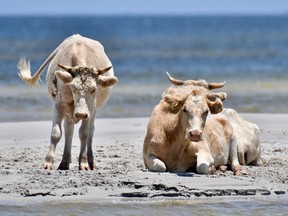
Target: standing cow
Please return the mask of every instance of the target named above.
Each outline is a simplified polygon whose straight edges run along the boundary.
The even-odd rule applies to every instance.
[[[212,93],[200,85],[189,85],[187,86],[173,86],[167,89],[163,94],[163,98],[154,109],[147,127],[147,132],[144,140],[143,151],[143,157],[145,166],[151,171],[162,172],[168,171],[175,172],[184,172],[192,168],[196,167],[197,172],[203,174],[208,174],[213,166],[216,167],[224,166],[230,163],[235,174],[241,174],[242,168],[239,164],[237,153],[237,143],[233,134],[233,128],[227,120],[220,118],[207,119],[209,113],[216,114],[222,111],[223,107],[222,101],[226,98],[226,93]],[[223,84],[217,84],[220,88]]]
[[[93,156],[92,147],[92,142],[94,131],[94,122],[96,110],[100,107],[105,104],[109,96],[111,87],[118,81],[114,74],[111,63],[104,51],[103,46],[97,41],[78,35],[73,35],[62,42],[49,56],[35,74],[31,78],[30,63],[21,58],[18,64],[19,76],[30,86],[34,86],[38,81],[41,74],[49,63],[46,81],[47,79],[48,91],[54,103],[54,107],[50,145],[50,148],[45,158],[44,169],[52,169],[55,155],[56,144],[60,141],[62,134],[62,129],[61,125],[64,118],[65,145],[62,160],[58,169],[64,170],[68,169],[71,161],[71,146],[74,129],[74,125],[82,119],[82,123],[79,130],[79,134],[81,145],[79,157],[79,170],[92,170],[96,168]]]

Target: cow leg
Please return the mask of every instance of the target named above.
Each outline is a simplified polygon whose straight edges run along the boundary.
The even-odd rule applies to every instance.
[[[64,120],[65,138],[65,143],[64,150],[61,163],[60,164],[58,168],[58,169],[63,170],[68,170],[71,162],[71,151],[72,141],[74,130],[74,124],[69,118],[65,118]]]
[[[87,143],[89,135],[90,125],[90,119],[86,119],[88,120],[83,120],[79,130],[79,136],[81,144],[80,152],[79,157],[79,170],[90,170],[89,163],[88,165],[87,150]]]
[[[213,162],[214,161],[210,153],[205,151],[199,151],[197,154],[197,163],[196,170],[197,168],[197,173],[202,174],[209,174],[209,168],[210,166]]]
[[[148,158],[148,159],[146,163],[147,168],[151,171],[158,172],[164,172],[166,171],[166,167],[165,163],[158,158],[153,155],[150,155]]]
[[[95,170],[96,168],[96,163],[94,161],[93,151],[92,148],[92,144],[95,128],[94,122],[95,120],[95,112],[91,117],[90,127],[88,139],[87,148],[88,163],[91,170]]]
[[[237,150],[238,148],[238,144],[236,139],[233,135],[231,138],[229,152],[229,160],[231,164],[232,171],[234,172],[234,175],[247,174],[245,170],[239,163]]]
[[[50,147],[48,152],[45,158],[44,165],[44,169],[52,170],[54,161],[56,147],[60,140],[62,135],[62,130],[61,125],[63,118],[63,113],[60,105],[58,104],[57,106],[55,103],[53,117],[51,134],[50,139]]]

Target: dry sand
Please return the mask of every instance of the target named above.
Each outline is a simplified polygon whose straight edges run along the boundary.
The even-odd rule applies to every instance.
[[[245,166],[248,176],[234,176],[230,170],[224,173],[218,172],[214,175],[200,175],[192,173],[156,173],[148,172],[143,165],[142,154],[142,147],[148,118],[114,119],[96,119],[96,127],[93,145],[94,156],[96,157],[97,171],[79,171],[77,161],[80,146],[77,131],[75,130],[72,148],[72,163],[68,171],[56,170],[61,159],[64,145],[64,138],[58,145],[56,151],[56,161],[53,171],[42,170],[42,164],[49,147],[49,137],[51,125],[50,121],[36,122],[22,122],[0,123],[0,204],[16,204],[52,202],[57,201],[70,202],[74,201],[81,202],[94,202],[98,200],[142,200],[171,199],[196,199],[200,198],[213,199],[210,197],[227,197],[231,198],[242,197],[287,196],[288,190],[288,147],[287,143],[288,125],[288,114],[241,114],[244,118],[258,124],[260,128],[260,137],[263,151],[262,155],[268,161],[267,165],[260,167]]]

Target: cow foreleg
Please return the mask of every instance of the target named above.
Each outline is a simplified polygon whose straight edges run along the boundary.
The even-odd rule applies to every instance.
[[[203,151],[199,151],[197,154],[197,165],[196,167],[197,173],[202,174],[209,174],[210,171],[209,170],[210,165],[213,164],[214,161],[213,158],[209,152]]]
[[[83,120],[79,130],[79,136],[81,144],[80,152],[79,157],[79,170],[90,170],[90,167],[88,163],[87,150],[87,144],[89,135],[90,127],[90,119],[86,119],[88,120]]]
[[[68,170],[71,162],[71,149],[72,141],[74,130],[74,124],[69,118],[65,118],[64,120],[65,138],[65,143],[64,150],[61,163],[60,164],[58,168],[58,169],[63,170]]]
[[[149,155],[151,156],[148,156],[146,163],[147,168],[151,171],[158,172],[166,172],[166,166],[164,162],[158,158],[153,155]]]
[[[61,124],[63,119],[63,114],[59,111],[61,111],[60,106],[55,106],[55,109],[53,115],[52,127],[50,141],[50,147],[48,152],[45,158],[44,165],[44,169],[52,170],[54,161],[56,147],[59,142],[61,138],[62,134]]]

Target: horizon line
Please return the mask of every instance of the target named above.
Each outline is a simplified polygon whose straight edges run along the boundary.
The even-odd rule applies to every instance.
[[[70,13],[30,13],[4,13],[0,14],[0,17],[7,16],[15,16],[13,17],[22,16],[30,16],[57,17],[61,16],[66,17],[73,17],[90,16],[94,16],[98,17],[103,16],[115,17],[120,16],[168,16],[166,17],[173,16],[283,16],[288,15],[288,11],[286,12],[255,12],[257,13],[251,12],[214,12],[216,13],[209,12],[205,13],[201,12],[197,13],[176,13],[178,12],[172,13],[135,13],[131,12],[131,13],[126,12],[122,13],[121,12],[117,13],[97,13],[99,14],[91,13],[80,13],[76,14]]]

